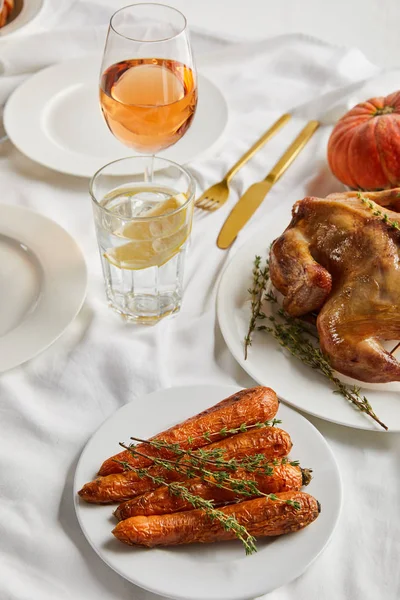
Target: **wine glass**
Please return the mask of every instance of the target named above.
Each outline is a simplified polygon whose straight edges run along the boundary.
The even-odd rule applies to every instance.
[[[102,64],[100,82],[100,101],[103,114],[109,129],[119,141],[140,153],[154,154],[176,143],[186,132],[192,123],[197,103],[197,77],[188,34],[186,18],[179,11],[166,5],[151,3],[129,5],[117,11],[111,18]]]

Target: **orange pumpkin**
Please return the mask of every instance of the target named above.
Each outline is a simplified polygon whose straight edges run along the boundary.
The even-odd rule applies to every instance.
[[[328,161],[333,174],[343,183],[352,188],[358,188],[366,190],[377,190],[400,186],[400,91],[385,97],[373,98],[357,105],[342,117],[334,127],[328,143]]]

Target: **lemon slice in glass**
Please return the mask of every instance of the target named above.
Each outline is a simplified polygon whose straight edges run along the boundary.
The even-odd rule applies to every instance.
[[[128,223],[114,234],[120,238],[132,240],[127,243],[108,249],[104,255],[111,264],[120,269],[138,270],[156,266],[162,266],[178,253],[181,247],[187,239],[190,231],[187,221],[186,209],[180,211],[175,214],[170,214],[186,202],[186,195],[178,194],[158,204],[147,212],[143,221],[133,221]]]

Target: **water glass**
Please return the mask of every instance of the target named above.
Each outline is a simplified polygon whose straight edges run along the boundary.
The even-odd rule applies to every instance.
[[[179,311],[182,300],[185,255],[191,230],[195,190],[194,179],[187,170],[173,162],[159,157],[138,156],[115,161],[100,169],[91,180],[90,191],[93,203],[94,218],[108,301],[110,306],[127,320],[136,323],[152,324]]]

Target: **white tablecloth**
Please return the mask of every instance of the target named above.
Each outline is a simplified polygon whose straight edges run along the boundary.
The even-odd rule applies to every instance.
[[[0,146],[0,180],[1,202],[31,207],[60,223],[76,238],[83,251],[89,268],[89,288],[84,311],[59,342],[31,362],[0,376],[0,598],[6,600],[59,600],[81,598],[88,600],[155,600],[155,596],[130,585],[104,565],[88,545],[76,521],[72,501],[72,480],[78,456],[90,435],[112,413],[127,402],[139,402],[144,394],[166,386],[219,382],[247,386],[254,384],[235,362],[224,343],[216,320],[215,305],[217,282],[226,263],[241,244],[273,216],[274,209],[309,194],[322,195],[338,189],[339,184],[330,176],[324,159],[329,126],[320,129],[228,252],[216,249],[216,235],[231,207],[250,183],[262,178],[305,121],[300,118],[287,125],[234,179],[229,203],[215,214],[196,214],[191,248],[187,263],[185,297],[181,314],[150,329],[127,326],[106,308],[86,180],[55,173],[25,158],[8,142]],[[398,557],[400,553],[399,482],[400,435],[353,431],[312,418],[313,422],[331,444],[341,468],[345,493],[343,513],[337,531],[325,552],[301,578],[267,596],[272,600],[345,600],[396,600],[400,595]],[[359,51],[332,47],[302,36],[286,36],[260,43],[235,45],[194,33],[193,40],[201,70],[222,88],[230,109],[229,127],[219,153],[190,164],[201,191],[219,178],[282,111],[377,72]],[[101,46],[102,38],[95,26],[104,24],[111,10],[94,11],[82,2],[70,3],[71,11],[62,13],[68,3],[55,0],[35,28],[58,28],[56,32],[17,38],[0,43],[0,56],[5,74],[0,80],[0,93],[4,98],[23,73],[53,59],[72,56],[82,41],[89,51]]]

